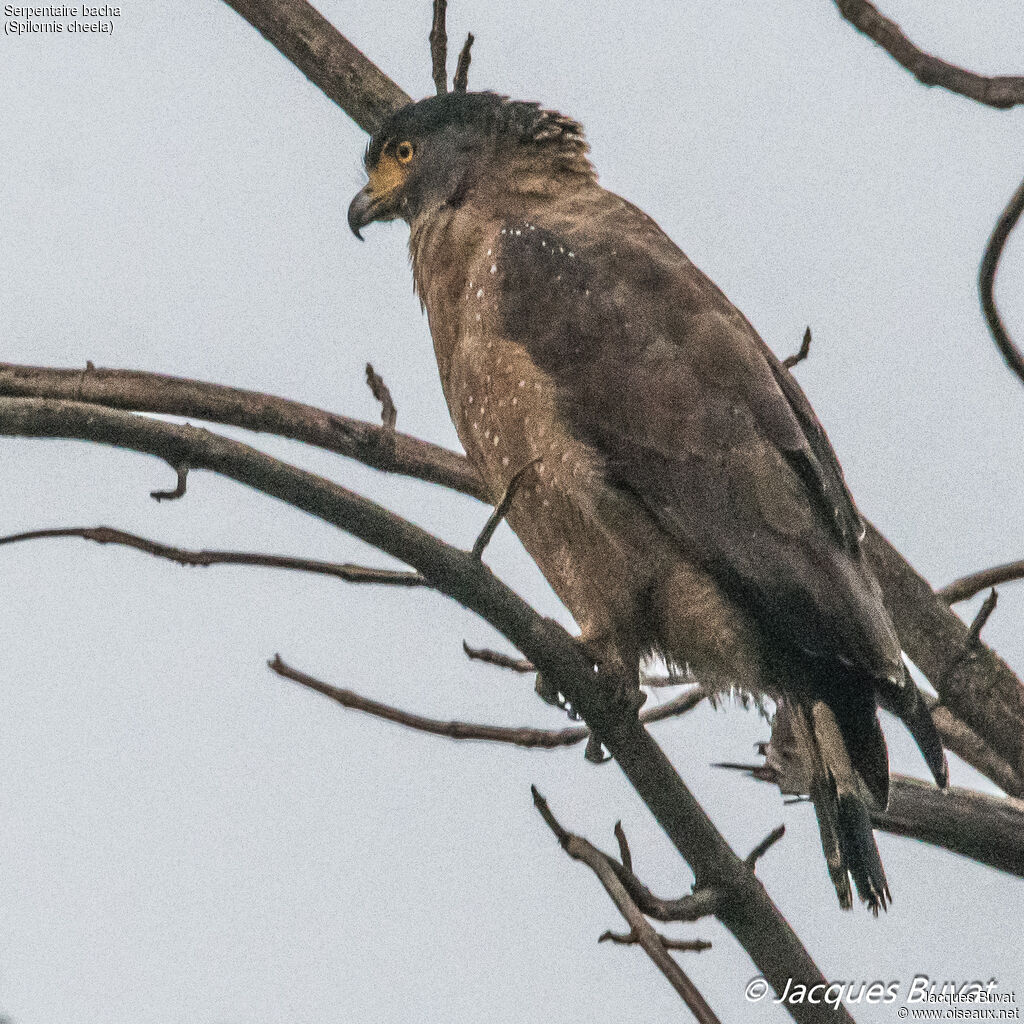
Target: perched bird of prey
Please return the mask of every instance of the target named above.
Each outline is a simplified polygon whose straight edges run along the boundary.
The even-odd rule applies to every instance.
[[[843,907],[852,904],[850,880],[875,912],[891,898],[870,826],[869,808],[886,806],[889,780],[887,750],[876,714],[879,699],[906,721],[940,786],[947,779],[943,749],[921,696],[907,675],[895,631],[861,547],[864,528],[829,442],[802,390],[745,318],[643,211],[599,186],[580,124],[558,113],[489,93],[453,93],[416,102],[395,113],[372,138],[364,160],[369,180],[348,208],[354,233],[374,221],[403,219],[408,223],[415,288],[427,313],[447,404],[467,454],[497,502],[522,470],[507,520],[575,620],[595,659],[636,680],[642,659],[659,654],[671,665],[786,703],[814,768],[811,789],[829,868]]]

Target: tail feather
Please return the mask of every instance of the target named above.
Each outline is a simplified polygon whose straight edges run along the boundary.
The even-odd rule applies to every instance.
[[[924,697],[905,670],[902,685],[891,684],[878,687],[878,696],[882,707],[899,717],[911,733],[937,785],[944,789],[948,784],[948,765],[941,740]]]
[[[884,871],[874,838],[867,803],[871,798],[854,771],[843,733],[831,708],[819,699],[807,710],[795,709],[795,725],[803,740],[802,745],[809,755],[812,769],[810,795],[816,810],[824,855],[841,906],[846,910],[852,906],[851,878],[859,896],[875,914],[886,908],[891,899]]]

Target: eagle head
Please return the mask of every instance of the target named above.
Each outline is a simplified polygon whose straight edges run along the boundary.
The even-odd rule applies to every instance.
[[[525,163],[543,163],[545,171],[593,176],[582,128],[577,122],[533,103],[514,101],[490,92],[454,92],[411,103],[388,117],[371,139],[364,160],[369,182],[355,196],[348,210],[349,227],[361,239],[360,229],[373,222],[402,218],[410,223],[443,207],[459,205],[479,181],[504,182],[514,189],[516,176],[522,174]]]

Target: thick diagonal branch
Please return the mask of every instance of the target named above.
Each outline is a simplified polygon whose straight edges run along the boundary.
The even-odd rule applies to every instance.
[[[582,648],[554,621],[540,616],[469,553],[452,547],[374,503],[338,485],[208,431],[76,402],[14,398],[0,400],[0,435],[80,439],[146,453],[177,464],[187,461],[194,471],[210,470],[274,497],[334,525],[419,571],[432,586],[488,621],[555,683],[602,741],[693,871],[697,886],[714,888],[724,894],[716,914],[744,947],[761,973],[780,994],[791,980],[808,985],[825,983],[822,975],[756,877],[728,845],[643,725],[635,717],[624,714],[614,698],[626,681],[595,673]],[[849,1014],[825,1014],[820,1007],[799,1005],[788,1008],[798,1022],[850,1021]]]

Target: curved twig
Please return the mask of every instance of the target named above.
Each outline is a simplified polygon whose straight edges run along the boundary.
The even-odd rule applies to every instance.
[[[1007,240],[1024,210],[1024,181],[1022,181],[997,221],[983,256],[979,273],[979,289],[982,307],[990,332],[1002,356],[1013,373],[1024,383],[1024,355],[1009,336],[996,305],[994,295],[994,281],[999,261]]]
[[[1024,76],[984,76],[953,65],[923,51],[909,40],[895,22],[885,17],[867,0],[833,0],[843,18],[885,50],[920,82],[928,86],[940,86],[950,91],[989,106],[1006,109],[1024,102]]]
[[[360,566],[349,563],[333,563],[287,556],[222,550],[190,550],[171,546],[107,526],[90,527],[72,527],[34,530],[0,537],[0,546],[31,540],[70,537],[79,537],[102,545],[111,544],[128,547],[184,566],[203,567],[224,564],[280,568],[335,577],[350,583],[368,583],[414,587],[426,586],[426,581],[417,573]]]
[[[431,56],[432,75],[437,95],[444,95],[448,93],[447,70],[447,43],[446,16],[447,0],[433,0],[433,13],[431,30],[428,38]]]
[[[569,857],[587,865],[597,877],[630,927],[629,942],[640,945],[684,1001],[700,1024],[720,1024],[719,1020],[692,981],[667,950],[668,943],[655,931],[621,882],[610,858],[586,840],[565,830],[554,816],[544,798],[533,785],[531,790],[535,807]],[[602,941],[607,937],[616,938],[613,933],[606,932],[598,941]]]
[[[1024,579],[1024,560],[1019,560],[979,571],[960,578],[935,592],[948,603],[953,604],[969,599],[984,590],[1010,582]]]

